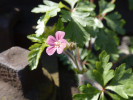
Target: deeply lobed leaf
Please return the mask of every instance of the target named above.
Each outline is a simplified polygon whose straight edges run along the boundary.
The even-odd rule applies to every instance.
[[[119,67],[114,70],[111,70],[112,64],[113,63],[108,63],[109,59],[109,55],[104,51],[99,55],[99,60],[96,64],[96,69],[93,70],[93,77],[90,77],[94,79],[103,86],[103,90],[100,91],[95,95],[94,94],[90,94],[94,97],[92,97],[89,94],[90,93],[97,90],[94,89],[94,91],[89,84],[89,87],[88,87],[85,85],[81,85],[79,88],[79,90],[83,93],[79,94],[76,94],[75,96],[75,100],[78,100],[80,98],[79,100],[88,100],[92,100],[91,98],[95,97],[96,97],[97,94],[97,97],[99,97],[93,100],[106,100],[108,99],[105,97],[105,93],[109,95],[113,100],[132,100],[133,94],[133,76],[132,69],[126,69],[125,64],[120,65]],[[88,96],[90,96],[90,98]],[[93,84],[92,85],[93,87]]]
[[[109,3],[104,0],[99,0],[99,5],[100,11],[99,11],[101,15],[108,13],[114,10],[115,6],[113,3]]]
[[[45,43],[39,44],[40,43],[35,43],[35,44],[29,47],[30,51],[30,53],[28,55],[29,66],[31,67],[31,70],[33,70],[37,68],[39,61],[40,58],[42,53],[47,45]]]
[[[73,9],[75,5],[79,0],[63,0],[66,2],[71,6],[71,9]]]
[[[97,100],[99,96],[99,91],[90,85],[88,84],[86,85],[81,85],[79,88],[80,91],[84,93],[80,94],[75,94],[73,97],[74,100]]]
[[[65,31],[67,34],[66,33],[66,38],[68,38],[75,42],[76,42],[79,47],[83,47],[86,42],[90,39],[90,37],[86,30],[78,23],[74,20],[72,20],[65,29]]]
[[[117,12],[116,12],[109,14],[103,18],[106,20],[108,27],[112,28],[111,29],[119,34],[123,34],[121,35],[125,34],[125,29],[123,29],[124,23],[125,25],[125,20],[121,19],[121,15]]]

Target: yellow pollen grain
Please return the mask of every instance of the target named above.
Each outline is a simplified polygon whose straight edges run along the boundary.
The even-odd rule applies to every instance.
[[[55,48],[58,48],[59,47],[61,43],[60,44],[60,40],[57,42],[55,42]]]

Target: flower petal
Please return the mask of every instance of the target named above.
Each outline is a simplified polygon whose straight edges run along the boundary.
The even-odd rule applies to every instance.
[[[61,31],[57,31],[55,34],[57,40],[63,39],[65,35],[65,32]]]
[[[46,41],[47,44],[51,46],[54,46],[56,41],[55,36],[54,38],[51,34],[50,37],[49,35]]]
[[[59,47],[58,49],[57,47],[57,53],[59,54],[63,53],[64,49],[64,48]]]
[[[47,46],[46,52],[49,56],[53,55],[55,53],[56,49],[54,46],[49,46],[48,48]]]
[[[65,39],[61,39],[60,41],[61,43],[60,47],[64,49],[66,47],[67,41]]]

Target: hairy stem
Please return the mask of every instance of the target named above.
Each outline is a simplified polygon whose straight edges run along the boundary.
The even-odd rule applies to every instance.
[[[76,61],[75,60],[74,56],[67,50],[65,50],[64,53],[68,56],[72,63],[73,63],[74,67],[79,69],[79,68]]]
[[[81,71],[82,69],[82,67],[80,57],[79,51],[79,47],[76,46],[76,61],[78,65],[78,67]]]

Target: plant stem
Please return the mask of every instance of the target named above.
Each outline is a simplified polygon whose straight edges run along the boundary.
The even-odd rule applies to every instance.
[[[88,50],[91,50],[91,37],[88,44],[89,45],[88,48]]]
[[[116,0],[111,0],[110,4],[111,3],[114,4]]]
[[[108,13],[105,13],[100,16],[98,14],[98,19],[102,21],[103,19],[107,14]],[[114,4],[116,0],[111,0],[111,2],[109,3]]]
[[[82,65],[81,64],[79,51],[79,47],[76,46],[76,61],[79,69],[82,70]]]
[[[98,19],[102,21],[103,19],[106,15],[106,13],[104,14],[101,15],[103,16],[98,16]]]
[[[103,90],[103,87],[97,82],[96,81],[89,78],[84,74],[83,74],[86,81],[87,81],[94,87],[101,91]]]
[[[74,57],[68,50],[65,50],[64,52],[70,59],[74,66],[74,67],[79,69]]]
[[[90,0],[91,3],[94,3],[94,0]]]

